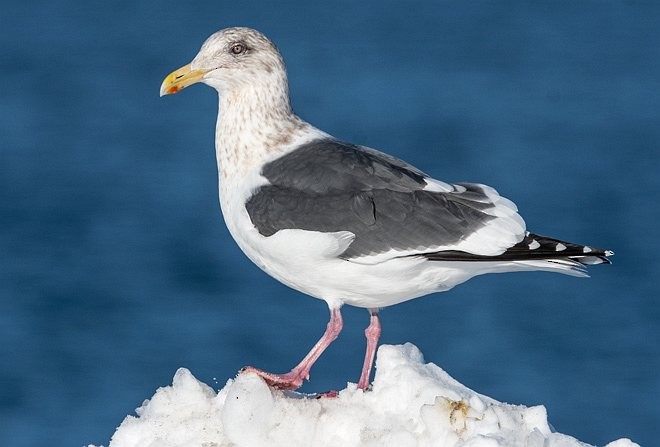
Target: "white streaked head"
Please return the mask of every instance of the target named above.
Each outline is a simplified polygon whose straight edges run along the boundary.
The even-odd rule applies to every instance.
[[[161,96],[177,92],[190,85],[199,82],[205,83],[213,87],[220,92],[239,90],[245,87],[251,88],[268,85],[273,90],[282,90],[287,94],[285,65],[277,48],[269,39],[259,32],[249,28],[237,27],[224,29],[213,34],[204,42],[200,50],[191,63],[175,71],[166,77],[161,87]]]

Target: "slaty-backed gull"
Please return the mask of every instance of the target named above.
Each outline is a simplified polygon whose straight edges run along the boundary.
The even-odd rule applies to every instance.
[[[324,335],[298,365],[286,374],[273,374],[248,366],[273,386],[296,390],[309,375],[311,366],[342,329],[341,305],[346,304],[369,309],[371,322],[366,330],[367,348],[358,387],[368,389],[370,372],[381,328],[378,316],[379,309],[431,293],[445,291],[479,274],[539,270],[585,276],[585,265],[607,263],[612,252],[529,233],[514,204],[487,185],[467,183],[450,184],[432,178],[410,164],[373,149],[340,141],[300,119],[291,110],[284,61],[274,44],[262,34],[249,28],[228,28],[209,36],[192,62],[168,75],[161,86],[161,96],[173,93],[200,81],[219,91],[219,111],[215,136],[221,210],[230,233],[247,256],[268,274],[291,287],[327,302],[331,316]]]

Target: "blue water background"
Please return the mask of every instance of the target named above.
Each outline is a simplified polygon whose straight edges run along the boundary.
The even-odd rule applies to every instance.
[[[162,77],[192,59],[204,39],[219,28],[238,25],[257,27],[277,42],[288,63],[293,107],[303,118],[342,139],[375,147],[405,159],[443,180],[486,182],[517,203],[531,231],[615,250],[614,265],[593,267],[591,280],[542,273],[492,275],[478,278],[453,290],[383,310],[383,343],[415,342],[425,355],[468,386],[502,401],[546,406],[554,428],[598,445],[624,435],[650,447],[660,440],[660,274],[658,225],[660,216],[660,3],[648,1],[470,2],[395,2],[121,1],[70,1],[3,2],[0,18],[0,446],[78,446],[88,443],[107,443],[116,426],[183,365],[204,381],[219,387],[246,363],[282,373],[295,364],[322,333],[327,319],[326,305],[279,284],[252,265],[234,244],[222,221],[217,201],[213,137],[217,98],[209,87],[195,86],[174,97],[158,98]],[[363,309],[345,308],[345,331],[314,368],[307,392],[340,388],[359,377],[368,315]]]

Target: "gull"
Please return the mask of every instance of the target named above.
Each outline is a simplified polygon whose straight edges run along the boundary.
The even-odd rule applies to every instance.
[[[238,246],[263,271],[292,288],[326,302],[331,314],[325,333],[296,367],[286,374],[271,373],[250,366],[243,369],[260,375],[268,384],[281,389],[296,390],[309,376],[311,367],[342,330],[341,306],[345,304],[368,309],[371,321],[365,331],[367,348],[357,387],[366,391],[381,329],[379,309],[432,293],[445,291],[479,274],[539,270],[584,276],[587,265],[606,263],[613,252],[529,233],[514,203],[487,185],[471,183],[448,183],[433,178],[406,162],[370,148],[341,141],[302,120],[292,112],[284,61],[276,46],[266,36],[253,29],[238,27],[220,30],[208,38],[190,64],[172,72],[162,83],[160,96],[175,93],[197,82],[205,83],[219,92],[219,108],[215,137],[220,203],[225,223]]]

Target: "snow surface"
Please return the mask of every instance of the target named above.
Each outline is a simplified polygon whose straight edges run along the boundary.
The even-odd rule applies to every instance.
[[[505,404],[468,389],[432,363],[425,364],[421,352],[410,343],[398,346],[382,345],[378,352],[375,380],[371,391],[363,392],[351,383],[334,398],[314,398],[298,393],[280,391],[268,387],[262,379],[252,373],[244,373],[229,381],[217,394],[212,388],[196,379],[187,369],[181,368],[175,374],[172,386],[162,387],[136,411],[138,416],[127,416],[111,439],[110,447],[145,447],[294,446],[355,446],[404,447],[409,446],[460,447],[584,447],[589,445],[567,435],[551,432],[544,406],[529,407]],[[640,447],[626,438],[609,443],[607,447]]]

